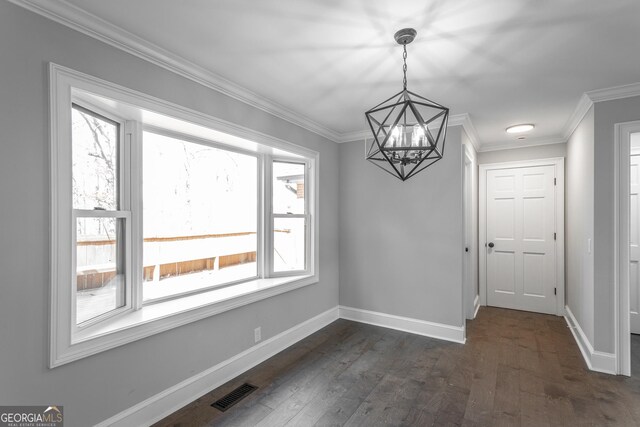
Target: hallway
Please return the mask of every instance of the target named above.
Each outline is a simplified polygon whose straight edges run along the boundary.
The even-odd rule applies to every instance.
[[[417,425],[513,426],[640,425],[640,380],[595,373],[588,371],[564,319],[560,317],[487,307],[482,307],[476,319],[468,323],[467,345],[455,344],[374,326],[339,320],[173,414],[155,426],[245,425],[277,426],[284,425]],[[223,414],[209,405],[245,381],[257,386],[258,390]],[[635,351],[633,371],[640,372],[640,352]],[[640,347],[640,339],[633,338],[634,349]]]

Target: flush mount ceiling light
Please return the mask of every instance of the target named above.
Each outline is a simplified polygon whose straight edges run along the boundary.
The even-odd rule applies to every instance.
[[[514,125],[507,128],[506,127],[506,132],[510,134],[514,134],[528,132],[534,129],[535,126],[532,124],[517,124],[519,125]]]
[[[413,28],[399,30],[394,36],[396,42],[403,46],[403,90],[367,111],[365,115],[373,136],[371,143],[367,143],[366,159],[403,181],[407,180],[442,158],[444,151],[449,112],[448,108],[407,90],[406,64],[407,52],[406,45],[413,41],[417,33]]]

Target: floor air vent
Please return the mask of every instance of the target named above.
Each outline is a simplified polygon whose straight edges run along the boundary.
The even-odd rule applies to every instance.
[[[211,405],[211,406],[220,410],[224,412],[225,411],[237,403],[257,389],[258,387],[245,383],[234,390]]]

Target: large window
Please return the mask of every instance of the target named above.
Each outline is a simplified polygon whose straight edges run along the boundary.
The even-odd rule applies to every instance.
[[[143,300],[147,301],[195,291],[214,286],[257,277],[258,183],[258,157],[212,147],[200,142],[193,142],[152,132],[143,132],[143,263],[144,271]]]
[[[56,366],[164,330],[318,281],[317,262],[317,153],[203,116],[52,64],[52,253],[51,366]]]

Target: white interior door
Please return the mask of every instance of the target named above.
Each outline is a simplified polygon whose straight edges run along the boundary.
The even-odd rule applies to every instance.
[[[629,258],[630,262],[629,269],[629,280],[630,332],[636,334],[640,334],[640,267],[640,208],[639,204],[640,182],[640,150],[631,147],[630,178],[630,198],[629,202],[630,214],[630,234],[629,241],[630,245]]]
[[[486,187],[486,260],[487,304],[493,306],[552,314],[556,314],[556,284],[555,173],[555,167],[550,165],[505,169],[487,170]]]

